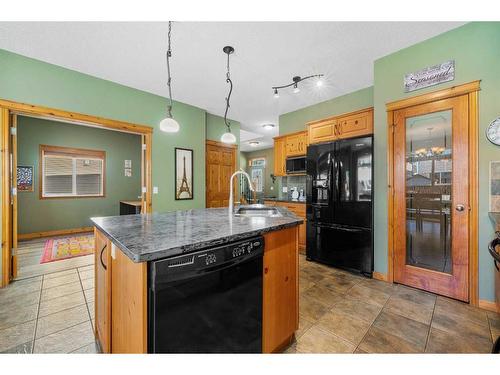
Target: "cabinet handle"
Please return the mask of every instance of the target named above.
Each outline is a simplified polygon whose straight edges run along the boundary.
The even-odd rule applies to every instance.
[[[104,263],[102,257],[103,253],[107,246],[107,244],[105,244],[100,253],[100,260],[101,264],[105,271],[106,269],[107,271],[107,267]]]

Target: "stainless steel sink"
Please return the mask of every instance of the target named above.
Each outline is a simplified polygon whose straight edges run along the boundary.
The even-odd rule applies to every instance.
[[[255,204],[253,205],[247,205],[238,207],[235,212],[235,216],[261,217],[282,217],[282,215],[276,207],[271,207],[260,204]]]

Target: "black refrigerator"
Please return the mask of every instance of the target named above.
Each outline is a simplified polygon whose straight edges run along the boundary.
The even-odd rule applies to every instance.
[[[307,214],[307,248],[306,253],[307,259],[318,262],[360,273],[371,277],[373,270],[373,140],[371,136],[340,140],[334,142],[310,145],[307,152],[307,186],[306,190]]]

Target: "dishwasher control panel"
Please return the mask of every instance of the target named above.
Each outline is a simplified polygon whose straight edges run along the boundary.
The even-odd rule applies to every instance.
[[[251,259],[257,256],[262,256],[264,249],[264,238],[261,236],[234,242],[224,245],[202,250],[196,252],[165,259],[150,262],[150,278],[152,285],[169,281],[185,279],[197,275],[201,273],[208,272],[215,267],[224,267],[243,262],[248,259]]]

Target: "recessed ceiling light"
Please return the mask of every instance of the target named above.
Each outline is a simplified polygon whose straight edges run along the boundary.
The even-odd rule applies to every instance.
[[[274,128],[275,126],[275,124],[269,123],[265,124],[261,126],[266,130],[270,130]]]
[[[249,144],[251,147],[257,147],[260,143],[261,142],[255,141],[250,141]]]

